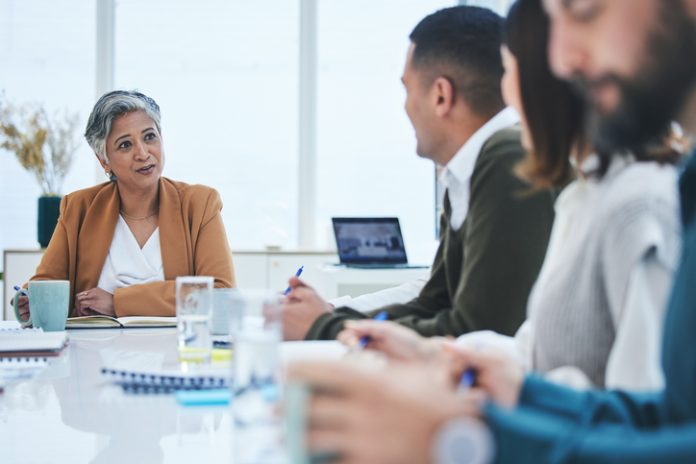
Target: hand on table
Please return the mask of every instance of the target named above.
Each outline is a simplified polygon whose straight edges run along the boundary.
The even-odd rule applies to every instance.
[[[288,295],[282,309],[283,321],[283,334],[285,340],[302,340],[318,317],[331,311],[331,305],[324,300],[313,288],[307,285],[297,277],[293,277],[288,281],[291,291]]]
[[[338,335],[338,340],[350,347],[358,347],[361,337],[369,337],[369,342],[365,348],[381,352],[392,360],[410,362],[427,361],[437,356],[441,351],[441,346],[446,342],[442,338],[424,338],[412,330],[391,321],[380,322],[372,320],[361,320],[359,321],[346,321],[344,330]]]
[[[100,288],[96,287],[76,294],[75,309],[78,316],[101,315],[105,315],[115,317],[115,312],[112,294]]]
[[[432,442],[434,434],[444,423],[456,417],[467,416],[477,417],[482,403],[481,395],[474,393],[458,393],[450,381],[448,371],[434,364],[400,365],[378,371],[368,370],[363,366],[338,362],[314,362],[290,365],[289,380],[307,384],[313,393],[307,406],[307,445],[310,453],[338,453],[342,463],[379,464],[397,463],[401,464],[431,462]]]

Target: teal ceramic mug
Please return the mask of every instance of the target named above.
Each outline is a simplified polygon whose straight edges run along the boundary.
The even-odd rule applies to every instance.
[[[36,328],[40,328],[46,331],[64,331],[68,314],[70,283],[66,280],[44,280],[42,281],[29,281],[28,292],[30,311],[29,319],[20,319],[18,304],[20,293],[18,292],[15,296],[13,305],[16,318],[23,326],[32,326]]]

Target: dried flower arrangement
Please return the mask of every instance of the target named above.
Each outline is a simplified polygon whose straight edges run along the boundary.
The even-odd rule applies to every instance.
[[[74,154],[79,145],[79,139],[76,135],[76,129],[79,121],[78,114],[71,114],[66,111],[60,113],[56,112],[50,118],[44,109],[37,105],[26,105],[19,107],[6,103],[0,94],[0,147],[15,153],[18,161],[28,171],[33,173],[42,190],[43,197],[60,195],[63,182],[72,162]]]

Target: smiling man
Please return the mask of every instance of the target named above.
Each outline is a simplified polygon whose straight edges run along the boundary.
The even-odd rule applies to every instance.
[[[599,148],[610,150],[640,147],[667,126],[672,119],[678,118],[687,123],[693,117],[688,110],[696,69],[696,65],[691,58],[694,50],[694,25],[688,2],[677,1],[617,0],[610,2],[598,0],[544,0],[545,7],[553,19],[549,52],[553,71],[559,76],[573,81],[592,103],[595,110],[592,118],[595,142]]]
[[[525,318],[527,298],[543,262],[552,224],[554,195],[548,189],[530,193],[530,186],[516,177],[513,171],[523,156],[517,113],[503,105],[500,83],[503,70],[500,54],[502,19],[490,10],[470,5],[441,9],[425,18],[412,30],[402,80],[406,93],[405,110],[415,131],[417,154],[443,166],[442,181],[446,188],[441,226],[440,243],[429,280],[415,298],[403,304],[391,304],[367,314],[346,306],[330,311],[327,303],[313,290],[295,278],[290,281],[292,291],[284,308],[284,334],[286,340],[335,338],[348,320],[364,319],[385,310],[389,318],[426,336],[456,336],[476,330],[490,330],[509,335],[513,335]]]

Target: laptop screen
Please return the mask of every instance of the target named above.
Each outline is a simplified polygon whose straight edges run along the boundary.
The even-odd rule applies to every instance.
[[[332,218],[333,225],[339,257],[342,264],[407,264],[407,257],[398,218]]]

